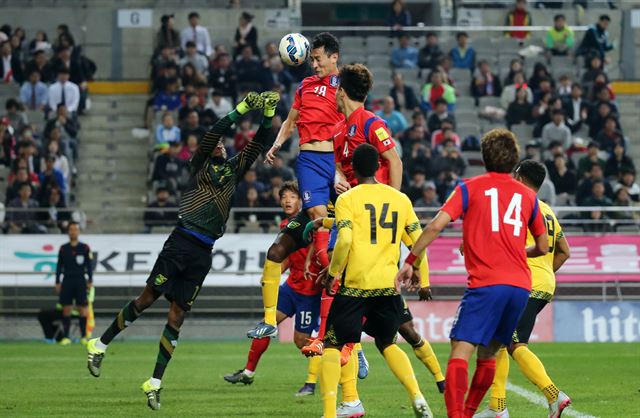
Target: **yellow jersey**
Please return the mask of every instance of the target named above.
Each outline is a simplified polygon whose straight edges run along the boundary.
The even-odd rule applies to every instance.
[[[538,200],[540,210],[546,223],[549,245],[549,250],[547,254],[540,257],[528,258],[527,262],[531,270],[532,286],[530,297],[551,301],[554,293],[556,285],[555,274],[553,270],[553,264],[556,242],[564,236],[560,225],[552,209],[545,203],[540,200]],[[526,241],[526,247],[535,245],[535,239],[528,230]]]
[[[387,185],[377,184],[361,184],[340,195],[336,203],[336,221],[338,235],[328,273],[335,277],[342,273],[340,293],[347,296],[366,297],[396,295],[394,280],[397,273],[400,254],[400,244],[405,233],[410,236],[412,243],[416,242],[421,232],[420,224],[409,198],[399,191]]]

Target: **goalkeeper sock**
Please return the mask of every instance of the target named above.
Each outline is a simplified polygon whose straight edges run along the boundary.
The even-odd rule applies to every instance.
[[[307,378],[305,382],[306,383],[316,384],[321,365],[321,356],[314,356],[309,358],[308,370],[308,374]]]
[[[469,391],[464,406],[464,418],[472,418],[484,396],[491,385],[494,379],[496,368],[496,362],[494,358],[490,360],[476,360],[476,368]]]
[[[175,348],[177,346],[177,342],[179,335],[179,330],[176,330],[167,323],[162,334],[159,345],[159,352],[158,354],[155,368],[153,372],[153,378],[161,379],[168,363],[171,359]]]
[[[520,346],[513,351],[512,356],[525,376],[543,392],[549,403],[554,402],[557,398],[558,390],[546,372],[543,364],[535,354],[529,350],[527,346]]]
[[[506,385],[510,367],[509,362],[509,356],[506,348],[504,347],[498,351],[496,358],[496,370],[494,379],[490,389],[490,393],[489,408],[494,411],[500,412],[506,409]]]
[[[70,316],[63,316],[62,321],[63,326],[63,330],[64,338],[69,338],[70,324],[71,320]]]
[[[443,375],[437,358],[429,342],[424,339],[420,339],[422,340],[416,345],[412,347],[415,355],[428,369],[434,377],[437,382],[439,382],[445,379]]]
[[[324,350],[321,360],[321,371],[320,378],[324,417],[336,417],[336,411],[337,389],[341,374],[340,359],[340,351],[334,348],[329,348]]]
[[[278,291],[281,275],[281,263],[274,262],[267,259],[263,268],[262,285],[262,292],[265,316],[264,317],[265,323],[275,326],[277,325],[276,320],[276,308],[278,296]]]
[[[87,330],[86,332],[87,326],[87,317],[80,315],[78,319],[79,319],[79,322],[80,330],[82,338],[85,338],[87,334]]]
[[[123,308],[118,314],[116,318],[100,338],[100,340],[103,344],[107,345],[121,332],[140,316],[142,312],[138,312],[135,306],[135,301],[133,300],[123,307]]]
[[[254,372],[260,359],[262,355],[267,349],[270,343],[271,338],[267,337],[268,338],[260,338],[252,340],[251,347],[248,354],[248,358],[247,362],[245,366],[245,371]]]
[[[383,356],[388,366],[396,377],[406,389],[410,399],[412,402],[418,398],[423,398],[410,361],[405,352],[395,344],[391,344],[383,350]]]

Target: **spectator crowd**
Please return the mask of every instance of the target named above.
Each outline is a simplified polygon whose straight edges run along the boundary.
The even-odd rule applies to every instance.
[[[78,118],[88,107],[87,82],[91,81],[96,70],[95,64],[83,54],[81,45],[77,44],[67,25],[60,24],[51,40],[46,32],[39,31],[31,35],[32,39],[26,38],[29,34],[21,27],[12,28],[8,23],[0,26],[0,53],[2,60],[0,67],[0,83],[5,86],[0,90],[15,93],[4,100],[5,112],[0,118],[0,164],[9,167],[4,205],[9,209],[4,223],[0,223],[3,232],[24,233],[65,232],[70,219],[75,201],[74,190],[80,126]]]

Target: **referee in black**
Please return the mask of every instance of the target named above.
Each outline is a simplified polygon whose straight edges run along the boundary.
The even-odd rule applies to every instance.
[[[70,222],[68,229],[69,242],[60,247],[56,269],[56,282],[55,286],[56,292],[59,296],[59,302],[63,309],[63,319],[62,317],[64,335],[58,344],[65,345],[70,344],[69,333],[73,301],[79,312],[79,321],[83,344],[86,344],[87,304],[87,293],[93,284],[92,253],[88,245],[79,241],[80,228],[78,222]]]
[[[198,149],[189,162],[190,180],[180,202],[177,225],[166,241],[146,282],[146,286],[140,295],[125,306],[100,338],[91,339],[87,344],[88,358],[87,366],[91,374],[96,377],[100,376],[101,364],[109,343],[133,322],[163,294],[171,303],[166,324],[160,339],[158,354],[152,377],[143,383],[142,388],[147,398],[148,407],[155,410],[160,408],[161,379],[178,343],[179,333],[186,314],[192,307],[211,268],[211,256],[214,243],[223,236],[233,201],[236,186],[260,154],[269,149],[273,141],[272,120],[280,97],[277,92],[250,92],[234,110],[219,120],[202,139]],[[243,115],[254,109],[264,109],[261,125],[253,139],[236,155],[228,159],[225,150],[223,136]]]

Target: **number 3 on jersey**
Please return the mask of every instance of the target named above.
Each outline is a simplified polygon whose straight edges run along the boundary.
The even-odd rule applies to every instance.
[[[326,97],[326,86],[316,86],[314,89],[314,93],[320,96]]]
[[[502,219],[503,224],[512,225],[514,229],[512,234],[519,238],[522,228],[521,213],[522,195],[515,192]],[[490,197],[491,215],[491,228],[492,232],[499,232],[500,228],[499,219],[498,190],[497,188],[492,188],[485,191],[484,195]]]

